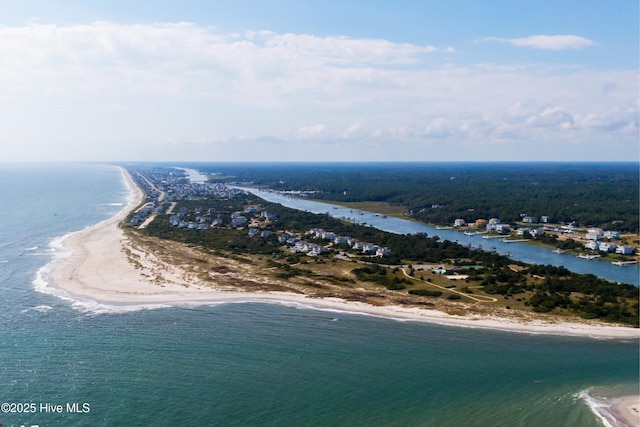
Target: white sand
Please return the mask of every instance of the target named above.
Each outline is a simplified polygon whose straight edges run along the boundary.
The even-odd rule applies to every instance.
[[[612,407],[612,411],[617,415],[623,418],[626,423],[629,427],[640,427],[640,395],[624,396],[619,403]]]
[[[132,246],[118,225],[122,219],[143,200],[143,194],[126,170],[121,169],[134,196],[128,206],[116,216],[88,229],[71,234],[63,241],[63,245],[72,252],[70,256],[55,266],[50,275],[51,282],[57,287],[70,293],[104,303],[154,304],[163,303],[258,301],[299,304],[314,308],[358,313],[391,318],[430,322],[443,324],[530,333],[586,336],[602,338],[640,338],[640,329],[590,323],[554,322],[538,320],[518,322],[512,319],[472,315],[466,316],[454,316],[435,310],[395,306],[375,306],[333,298],[319,299],[292,293],[276,292],[263,292],[222,291],[188,280],[183,272],[172,266],[163,266],[163,282],[157,282],[146,276],[129,261],[125,250],[136,251],[145,267],[154,268],[159,261],[152,255]]]

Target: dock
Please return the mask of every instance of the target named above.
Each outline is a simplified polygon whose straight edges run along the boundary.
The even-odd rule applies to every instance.
[[[502,242],[507,243],[526,242],[527,242],[527,239],[507,240],[509,239],[504,238],[502,241]]]
[[[592,260],[596,258],[598,258],[602,255],[592,255],[578,254],[580,255],[575,255],[579,258],[588,260]]]
[[[639,262],[637,261],[612,261],[614,262],[610,262],[614,265],[623,267],[629,265],[635,264]]]

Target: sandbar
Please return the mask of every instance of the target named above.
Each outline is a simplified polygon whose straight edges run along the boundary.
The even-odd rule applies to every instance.
[[[290,292],[247,292],[222,289],[195,281],[177,267],[163,266],[163,280],[151,277],[131,261],[131,251],[136,251],[139,256],[136,261],[152,265],[156,260],[152,254],[146,253],[140,254],[141,248],[134,247],[120,226],[123,219],[144,200],[144,194],[125,168],[120,169],[132,195],[128,205],[115,216],[96,225],[69,235],[61,242],[71,255],[53,265],[48,278],[52,285],[69,293],[107,304],[161,304],[178,305],[184,303],[247,302],[259,302],[289,304],[316,309],[355,313],[396,319],[428,322],[442,324],[536,334],[585,336],[598,338],[619,339],[640,338],[640,329],[590,322],[547,321],[539,317],[525,322],[496,316],[476,315],[450,315],[437,310],[414,307],[392,306],[375,306],[360,302],[349,301],[338,298],[316,298]]]
[[[630,427],[640,427],[640,395],[633,395],[629,396],[625,396],[621,398],[620,402],[613,406],[611,409],[616,418],[622,418],[624,424]]]

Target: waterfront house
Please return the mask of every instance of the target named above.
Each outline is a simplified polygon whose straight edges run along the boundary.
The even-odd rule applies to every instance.
[[[506,224],[496,224],[495,227],[495,231],[499,233],[508,233],[510,230],[510,225]],[[489,227],[488,225],[487,227]]]
[[[604,236],[604,232],[602,228],[592,227],[587,230],[586,238],[589,240],[599,240]]]
[[[601,242],[598,249],[600,250],[598,251],[609,252],[613,252],[616,250],[617,246],[616,244],[607,242]]]
[[[616,253],[619,254],[626,255],[630,255],[634,253],[635,252],[635,248],[633,246],[625,245],[621,245],[616,248]]]
[[[460,218],[456,219],[455,219],[454,223],[454,227],[461,227],[465,225],[466,225],[466,221],[464,219]]]
[[[585,244],[585,248],[592,250],[598,250],[600,246],[600,245],[599,241],[595,240],[593,240]]]
[[[534,228],[528,233],[530,233],[532,237],[536,238],[539,237],[544,234],[544,230],[541,228]]]

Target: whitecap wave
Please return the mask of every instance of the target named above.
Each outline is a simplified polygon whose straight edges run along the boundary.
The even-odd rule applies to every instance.
[[[38,306],[27,309],[21,311],[21,313],[26,313],[30,311],[36,311],[42,313],[46,313],[53,309],[53,307],[52,306],[44,305],[38,305]]]
[[[620,401],[620,399],[610,399],[590,396],[589,389],[576,393],[576,398],[583,401],[602,424],[606,427],[617,427],[626,424],[621,424],[620,420],[616,417],[612,411],[612,407]]]
[[[124,206],[124,204],[120,202],[117,202],[113,203],[107,203],[106,206]]]

